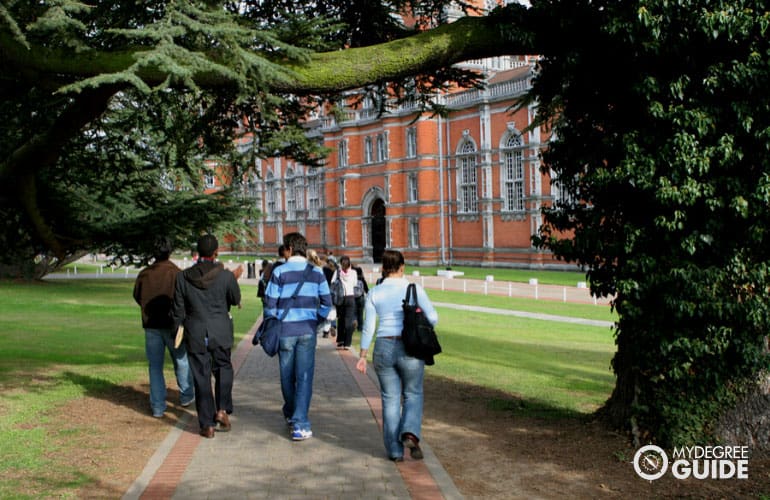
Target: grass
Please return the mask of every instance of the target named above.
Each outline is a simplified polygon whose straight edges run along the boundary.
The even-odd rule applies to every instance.
[[[614,376],[610,368],[610,361],[615,350],[611,328],[596,327],[462,311],[438,307],[440,321],[436,331],[443,351],[436,359],[436,365],[427,368],[427,373],[505,392],[521,399],[521,409],[529,414],[562,416],[588,413],[597,409],[608,397],[614,385]]]
[[[0,498],[19,497],[20,485],[31,476],[37,478],[35,497],[63,497],[89,479],[72,463],[52,463],[51,450],[68,446],[58,430],[52,437],[50,424],[58,406],[94,393],[110,394],[118,386],[146,382],[146,363],[139,311],[131,296],[133,279],[69,280],[28,284],[0,282],[0,388],[0,449],[4,450],[0,465]],[[520,403],[516,410],[539,415],[567,416],[591,412],[607,398],[615,381],[608,365],[615,349],[611,329],[438,308],[441,321],[437,330],[444,352],[437,357],[437,364],[427,369],[428,375],[456,379],[472,385],[497,389],[516,397]],[[613,315],[608,307],[467,294],[429,290],[432,300],[613,321]],[[255,286],[242,286],[243,309],[233,311],[237,337],[247,332],[261,312]],[[509,401],[489,401],[490,406],[511,410]],[[170,362],[166,365],[168,380],[173,380]]]
[[[464,293],[457,291],[443,291],[429,288],[428,292],[432,302],[444,302],[501,309],[522,311],[603,321],[617,321],[617,314],[611,310],[609,306],[603,305],[596,305],[522,298]]]
[[[90,480],[78,472],[77,464],[52,463],[49,453],[66,445],[60,433],[51,436],[48,426],[56,407],[89,394],[108,393],[117,386],[145,380],[147,367],[139,311],[131,296],[133,281],[124,280],[79,280],[26,284],[0,282],[0,373],[0,447],[3,451],[0,461],[0,473],[5,478],[0,484],[0,498],[19,498],[20,481],[36,478],[35,497],[58,497]],[[245,285],[242,289],[244,309],[233,311],[236,332],[246,333],[260,312],[255,287]],[[167,362],[167,380],[173,380],[172,364]]]
[[[588,282],[584,273],[577,271],[537,270],[501,268],[489,268],[462,266],[451,266],[451,270],[465,273],[460,278],[485,280],[488,275],[494,276],[494,281],[504,281],[528,283],[530,279],[535,278],[541,284],[575,286],[579,282]],[[413,270],[418,270],[423,276],[435,276],[438,270],[446,269],[446,267],[423,267],[407,266],[404,274],[411,275]]]
[[[574,287],[579,282],[587,281],[584,273],[576,271],[539,270],[500,268],[488,268],[464,266],[452,266],[451,270],[463,272],[462,278],[485,280],[488,275],[492,275],[496,281],[528,283],[530,279],[535,278],[541,284],[569,286]],[[82,262],[72,263],[64,267],[64,273],[67,269],[73,272],[76,267],[78,272],[82,274],[99,272],[101,265],[105,275],[114,271],[104,262]],[[219,259],[225,263],[245,263],[250,262],[259,264],[263,259],[274,260],[276,256],[268,255],[256,255],[222,254]],[[446,267],[427,267],[407,266],[405,273],[410,276],[415,269],[425,276],[435,276],[438,270],[446,269]],[[191,263],[191,257],[186,254],[175,254],[173,258],[180,261],[185,259]],[[129,266],[129,273],[137,273],[138,269]],[[125,268],[119,268],[113,272],[125,272]]]

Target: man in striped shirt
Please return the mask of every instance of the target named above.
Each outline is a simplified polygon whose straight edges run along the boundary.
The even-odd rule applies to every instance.
[[[307,241],[302,234],[295,232],[285,235],[283,241],[288,257],[286,262],[273,270],[265,292],[264,317],[281,318],[285,309],[289,309],[282,322],[282,328],[279,346],[279,363],[282,393],[284,399],[283,414],[290,428],[292,440],[299,441],[311,438],[312,432],[308,415],[313,383],[318,323],[328,316],[332,305],[329,286],[321,269],[306,260]],[[296,296],[292,297],[300,282],[303,282]]]

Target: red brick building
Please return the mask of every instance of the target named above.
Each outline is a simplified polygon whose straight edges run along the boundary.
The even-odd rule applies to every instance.
[[[541,223],[540,207],[552,200],[550,178],[542,173],[539,155],[548,137],[540,128],[525,132],[535,113],[534,107],[515,110],[515,105],[529,87],[534,66],[530,59],[497,58],[466,63],[489,74],[487,89],[459,91],[440,97],[449,111],[446,117],[417,116],[414,107],[401,105],[380,116],[368,99],[356,108],[344,108],[334,113],[320,113],[308,123],[308,133],[316,135],[331,152],[323,168],[312,169],[282,157],[260,161],[257,166],[261,178],[251,186],[252,196],[265,217],[255,222],[259,246],[272,253],[287,232],[301,231],[313,247],[331,249],[335,255],[347,254],[356,261],[378,262],[384,248],[400,249],[409,263],[425,265],[469,265],[522,267],[559,266],[549,255],[533,248],[529,239]]]

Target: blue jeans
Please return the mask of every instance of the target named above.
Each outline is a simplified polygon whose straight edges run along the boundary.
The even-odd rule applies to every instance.
[[[285,337],[280,338],[279,345],[279,362],[282,394],[284,399],[283,415],[292,422],[295,430],[311,430],[310,422],[308,416],[313,384],[316,346],[318,337],[314,333],[308,335]]]
[[[401,440],[401,434],[409,432],[421,440],[421,426],[423,410],[423,393],[424,361],[407,355],[402,341],[386,338],[377,338],[373,354],[373,366],[380,382],[383,419],[383,439],[385,448],[390,458],[403,457],[403,446]]]
[[[170,329],[163,329],[145,328],[145,347],[149,368],[150,390],[150,404],[154,416],[162,415],[166,408],[166,397],[167,393],[163,367],[167,348],[172,357],[177,383],[180,391],[180,403],[184,404],[188,403],[194,399],[194,391],[189,364],[185,347],[181,345],[178,349],[173,348],[175,336]]]

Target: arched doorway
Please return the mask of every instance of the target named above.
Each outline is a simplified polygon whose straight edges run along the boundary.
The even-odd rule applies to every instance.
[[[386,211],[384,199],[378,198],[372,203],[370,211],[371,223],[370,225],[371,229],[372,256],[374,264],[382,262],[382,256],[386,246],[386,222],[385,213]]]

